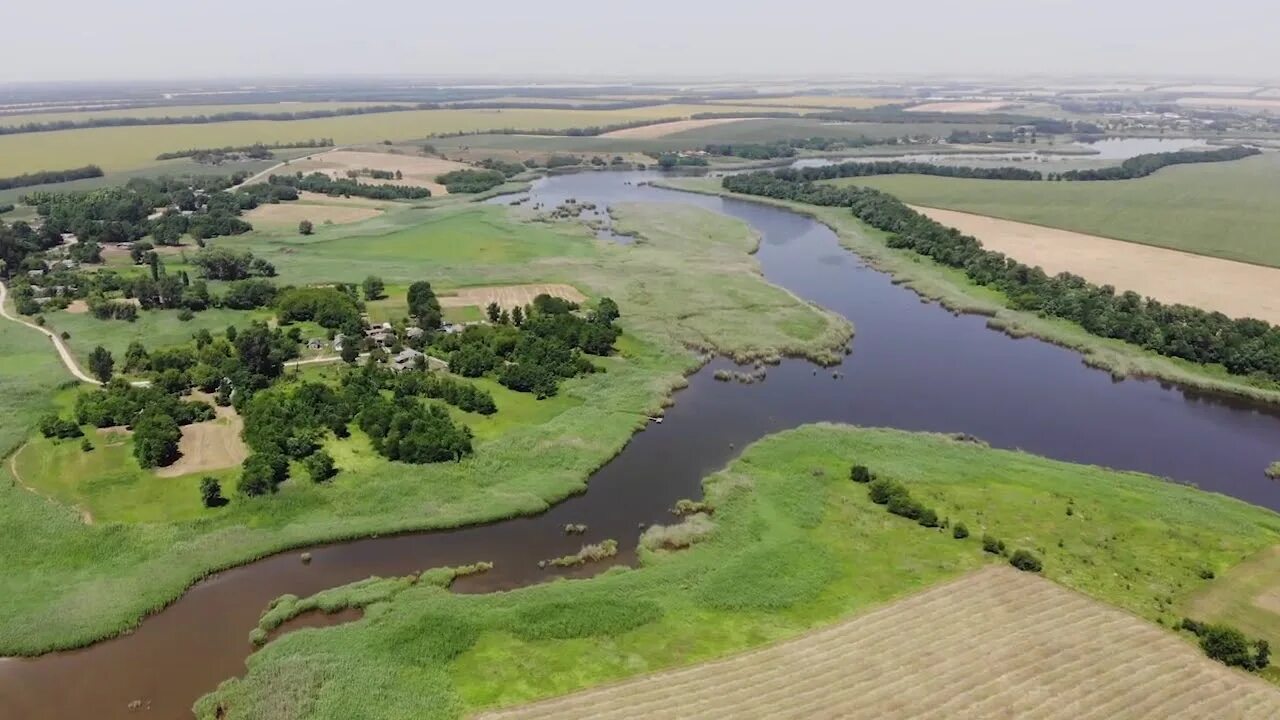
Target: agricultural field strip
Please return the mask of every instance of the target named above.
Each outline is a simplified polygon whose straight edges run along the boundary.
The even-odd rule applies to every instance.
[[[912,205],[913,209],[941,223],[977,238],[985,248],[1003,253],[1030,266],[1039,266],[1052,275],[1065,271],[1081,276],[1094,283],[1112,285],[1121,291],[1131,290],[1167,303],[1179,303],[1226,314],[1231,317],[1252,317],[1280,325],[1280,294],[1274,291],[1280,284],[1280,268],[1268,267],[1043,226],[959,211]]]
[[[1214,702],[1215,717],[1273,717],[1280,712],[1280,693],[1261,681],[1213,663],[1188,644],[1146,622],[1044,580],[1002,567],[988,567],[831,628],[732,658],[653,675],[560,698],[481,715],[484,719],[572,717],[612,718],[633,717],[812,717],[819,714],[846,717],[984,717],[994,715],[1043,718],[1111,718],[1127,708],[1132,716],[1170,718],[1203,717],[1203,706]],[[903,636],[902,627],[909,627],[921,642]],[[1162,679],[1170,692],[1151,691]],[[1074,689],[1090,687],[1088,696],[1078,696]],[[867,659],[861,663],[847,663],[849,657]]]

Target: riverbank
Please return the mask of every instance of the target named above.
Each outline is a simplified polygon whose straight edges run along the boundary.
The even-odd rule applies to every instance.
[[[1280,541],[1280,516],[1238,501],[1142,475],[1068,464],[944,436],[815,424],[770,436],[703,482],[713,527],[709,535],[684,550],[645,550],[639,568],[490,595],[455,595],[423,582],[368,584],[364,619],[334,628],[298,631],[273,642],[250,658],[245,679],[229,681],[196,705],[199,718],[344,718],[356,714],[383,717],[458,718],[482,709],[505,707],[677,666],[700,662],[805,633],[1004,558],[982,552],[983,534],[1001,539],[1009,550],[1028,549],[1043,559],[1045,578],[1167,627],[1181,617],[1184,602],[1207,584],[1205,570],[1218,573]],[[871,502],[865,485],[849,481],[854,463],[906,484],[912,497],[935,511],[943,528],[924,527]],[[953,538],[958,523],[966,524],[967,538]],[[1133,506],[1144,507],[1141,523],[1134,521]],[[1194,672],[1185,665],[1169,672]]]
[[[578,401],[553,417],[514,427],[501,437],[479,443],[475,458],[456,464],[411,467],[366,459],[326,487],[290,483],[277,495],[255,501],[239,501],[192,522],[81,525],[78,516],[10,485],[0,489],[0,519],[8,530],[0,540],[5,596],[0,602],[0,655],[30,655],[88,644],[130,630],[143,617],[168,605],[193,583],[210,574],[292,548],[371,535],[456,527],[537,513],[584,489],[587,476],[617,454],[705,360],[687,346],[696,338],[702,351],[749,357],[793,352],[819,359],[838,356],[852,332],[847,322],[802,302],[764,281],[747,250],[757,241],[742,222],[683,207],[681,213],[632,211],[641,232],[655,218],[697,227],[685,235],[654,229],[653,241],[626,247],[592,239],[579,229],[563,227],[529,236],[586,246],[584,253],[510,265],[455,264],[440,266],[432,281],[481,277],[499,284],[554,281],[575,284],[595,295],[610,295],[620,304],[627,341],[622,355],[605,361],[604,372],[568,382],[561,392]],[[337,241],[323,244],[325,267],[331,267],[341,252],[363,253],[367,244],[357,238],[344,246]],[[727,292],[750,299],[751,315],[730,316],[734,307],[717,299]],[[500,208],[482,210],[487,223],[507,223]],[[30,430],[27,425],[5,434],[17,436]],[[293,257],[305,260],[309,249],[300,248]]]
[[[660,187],[735,199],[788,209],[819,221],[834,231],[843,246],[855,252],[873,267],[891,275],[896,282],[910,288],[927,300],[936,301],[954,312],[980,315],[989,318],[988,325],[1016,337],[1033,337],[1082,353],[1085,364],[1109,371],[1116,377],[1156,378],[1203,390],[1228,394],[1269,403],[1280,403],[1280,390],[1250,385],[1245,377],[1229,375],[1224,368],[1205,366],[1159,355],[1120,341],[1095,336],[1070,322],[1013,310],[1007,307],[1006,298],[999,291],[973,283],[959,270],[942,266],[911,251],[888,248],[885,242],[886,234],[862,223],[845,208],[824,207],[724,191],[717,178],[680,178],[655,183]]]

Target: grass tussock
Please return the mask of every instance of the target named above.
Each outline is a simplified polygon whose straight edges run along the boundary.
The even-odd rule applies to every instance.
[[[645,529],[640,538],[639,545],[647,550],[674,550],[686,548],[709,537],[716,525],[707,513],[694,513],[683,517],[681,522],[671,525],[652,525]]]
[[[591,562],[595,562],[616,556],[618,547],[617,541],[613,539],[607,539],[602,542],[584,545],[580,550],[575,553],[539,562],[539,567],[575,567]]]

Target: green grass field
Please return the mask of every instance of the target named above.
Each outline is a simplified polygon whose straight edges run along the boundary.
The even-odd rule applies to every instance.
[[[691,207],[629,206],[624,210],[629,226],[646,234],[647,241],[627,247],[597,240],[579,225],[522,224],[503,218],[504,206],[439,210],[417,235],[384,242],[378,259],[366,257],[366,237],[298,243],[275,259],[288,281],[359,280],[376,269],[392,283],[424,278],[443,287],[482,283],[568,282],[592,296],[611,295],[623,310],[621,357],[603,360],[609,371],[566,381],[552,402],[494,392],[501,410],[493,419],[475,420],[478,438],[475,456],[460,463],[409,466],[385,462],[357,442],[334,448],[341,472],[331,484],[317,487],[304,478],[286,483],[279,494],[255,500],[240,499],[188,521],[84,525],[74,507],[54,504],[14,484],[0,484],[0,558],[0,585],[0,655],[25,654],[78,645],[126,630],[148,611],[164,605],[200,575],[264,554],[318,541],[413,529],[456,526],[538,511],[581,489],[589,473],[618,451],[698,362],[688,343],[740,357],[791,352],[818,358],[836,357],[852,331],[842,319],[808,305],[763,280],[749,251],[757,241],[744,223]],[[0,422],[0,435],[18,444],[54,394],[43,373],[23,383],[29,390]],[[112,493],[104,511],[136,518],[183,514],[195,495],[159,512],[141,506],[168,497],[139,486],[135,495]],[[58,370],[52,349],[36,333],[5,323],[4,333],[23,332],[22,350],[3,360],[18,367],[27,356]],[[471,233],[499,238],[476,253],[461,253],[454,242]],[[47,462],[48,474],[65,483],[58,468],[73,469],[73,457]],[[93,331],[78,326],[72,340],[87,344]],[[256,250],[272,246],[271,240],[245,239]],[[118,324],[101,322],[99,333],[119,332]],[[190,324],[156,331],[194,331]],[[715,302],[731,291],[735,304]],[[41,458],[21,458],[45,467]],[[52,372],[54,383],[67,376]]]
[[[342,144],[423,138],[431,134],[492,129],[560,129],[674,117],[683,117],[702,112],[752,112],[760,109],[738,106],[681,104],[659,105],[621,110],[533,109],[461,109],[409,111],[292,121],[246,121],[206,124],[92,128],[76,130],[0,136],[0,177],[42,170],[75,167],[93,163],[110,172],[154,165],[157,154],[187,148],[297,141],[327,136]]]
[[[1280,540],[1280,516],[1229,498],[1143,476],[1063,463],[929,435],[816,424],[774,435],[749,447],[739,459],[703,483],[714,512],[712,536],[684,551],[645,552],[638,570],[614,570],[592,579],[556,582],[490,595],[453,595],[432,582],[374,581],[322,592],[318,605],[335,609],[351,602],[367,606],[364,618],[349,625],[290,633],[249,658],[246,678],[229,681],[197,704],[198,717],[212,718],[219,703],[236,718],[457,718],[483,708],[521,703],[678,665],[694,663],[796,635],[1001,558],[982,553],[980,539],[985,532],[1042,556],[1046,577],[1151,620],[1174,622],[1178,603],[1211,583],[1198,576],[1204,567],[1221,571]],[[866,487],[849,481],[849,466],[856,462],[907,484],[913,494],[951,522],[965,522],[972,535],[956,541],[946,529],[927,529],[869,502]]]
[[[35,123],[60,122],[64,121],[81,122],[104,118],[140,118],[196,116],[239,112],[258,113],[290,113],[398,104],[409,108],[409,104],[373,102],[283,102],[277,103],[194,105],[181,105],[82,111],[70,111],[8,115],[0,116],[0,126],[13,126]]]
[[[838,181],[878,187],[912,204],[971,212],[1229,259],[1280,267],[1280,178],[1280,153],[1271,152],[1237,161],[1168,167],[1144,179],[1106,182],[1032,182],[979,180],[903,175],[850,179]]]

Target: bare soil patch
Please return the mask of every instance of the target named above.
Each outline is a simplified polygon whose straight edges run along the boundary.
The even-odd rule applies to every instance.
[[[936,112],[961,113],[994,111],[1008,106],[1010,103],[1006,101],[943,101],[939,102],[930,102],[904,109],[908,112]]]
[[[293,172],[322,172],[333,177],[345,177],[348,170],[376,169],[402,173],[402,180],[377,180],[367,177],[358,178],[360,182],[374,184],[397,184],[427,187],[434,196],[447,194],[447,190],[434,180],[438,175],[455,170],[468,169],[468,165],[434,157],[426,157],[418,155],[352,150],[339,150],[316,155],[309,159],[293,161],[282,171]]]
[[[529,284],[527,285],[492,286],[464,288],[447,295],[442,294],[439,298],[442,307],[456,307],[475,306],[483,309],[495,301],[501,308],[509,309],[530,304],[537,295],[545,294],[578,303],[582,302],[587,298],[573,286],[561,284]]]
[[[676,121],[617,130],[603,134],[599,137],[633,139],[654,139],[685,131],[723,124],[737,122],[747,118],[707,118]]]
[[[998,566],[985,568],[838,625],[728,659],[657,674],[540,703],[487,714],[482,718],[704,719],[721,718],[1020,718],[1037,720],[1135,718],[1271,718],[1280,716],[1280,692],[1261,679],[1220,665],[1171,632],[1030,574]]]
[[[248,450],[241,438],[243,421],[232,407],[216,407],[217,417],[213,420],[187,425],[181,428],[182,436],[179,442],[180,458],[171,465],[157,469],[156,475],[160,477],[175,477],[199,472],[224,469],[238,465],[248,456]]]
[[[1180,303],[1226,314],[1231,317],[1251,317],[1280,324],[1280,268],[1265,267],[1058,229],[950,210],[914,207],[918,211],[943,224],[974,236],[988,249],[998,251],[1029,265],[1042,267],[1047,273],[1071,272],[1098,284],[1110,284],[1120,291],[1129,290],[1169,303]]]

